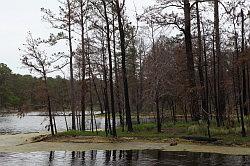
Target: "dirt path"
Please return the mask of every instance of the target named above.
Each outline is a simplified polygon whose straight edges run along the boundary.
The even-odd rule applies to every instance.
[[[142,141],[124,142],[112,143],[100,141],[102,142],[92,143],[86,141],[85,143],[80,141],[78,142],[40,142],[32,143],[32,138],[41,135],[41,133],[33,133],[31,134],[5,135],[0,135],[0,152],[19,152],[23,153],[27,152],[48,151],[77,151],[100,150],[135,150],[156,149],[160,149],[166,151],[183,151],[198,152],[217,153],[235,155],[250,155],[250,148],[236,147],[211,146],[206,145],[186,144],[182,143],[175,146],[170,146],[169,143],[155,143]]]

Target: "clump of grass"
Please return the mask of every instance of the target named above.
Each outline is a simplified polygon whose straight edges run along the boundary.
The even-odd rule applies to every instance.
[[[96,132],[86,131],[69,130],[69,131],[62,132],[57,134],[57,136],[96,136],[97,134]],[[99,131],[98,134],[100,136],[105,136],[105,133],[103,131]]]
[[[207,130],[206,126],[202,125],[199,125],[195,124],[197,125],[192,125],[189,127],[188,127],[187,131],[188,135],[206,135],[207,131]]]
[[[134,131],[136,132],[147,131],[145,132],[150,131],[151,131],[155,130],[157,126],[156,125],[155,123],[144,123],[146,124],[134,125]]]

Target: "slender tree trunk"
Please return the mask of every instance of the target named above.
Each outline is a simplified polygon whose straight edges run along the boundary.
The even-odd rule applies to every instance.
[[[140,124],[140,110],[139,106],[140,108],[139,103],[140,105],[139,101],[140,97],[139,96],[139,92],[138,88],[140,87],[137,87],[136,92],[136,112],[137,124]]]
[[[103,64],[103,71],[104,87],[103,89],[104,93],[104,99],[105,115],[105,123],[106,127],[109,131],[109,132],[113,131],[111,129],[110,112],[109,105],[108,90],[108,86],[107,73],[106,58],[105,51],[104,36],[103,35],[102,48],[103,46],[102,50],[103,58],[102,56]]]
[[[200,82],[201,90],[202,107],[202,110],[203,108],[206,112],[207,111],[206,96],[206,90],[204,81],[203,64],[203,59],[202,48],[202,44],[201,27],[200,19],[199,4],[197,0],[196,2],[196,9],[197,21],[198,37],[198,61],[199,59],[198,65],[198,69]],[[206,116],[205,113],[204,115]]]
[[[75,105],[75,94],[74,79],[73,62],[73,51],[72,40],[72,36],[71,32],[72,30],[71,23],[72,25],[71,18],[71,13],[72,13],[71,9],[71,5],[69,0],[67,0],[68,10],[68,38],[70,53],[70,82],[71,92],[70,90],[71,96],[71,103],[72,119],[72,130],[76,130],[76,123],[75,119],[76,115],[75,117],[76,112]]]
[[[126,117],[126,122],[128,129],[129,132],[132,132],[133,130],[131,115],[130,103],[129,99],[128,82],[127,77],[126,60],[126,55],[125,40],[125,36],[124,27],[122,21],[122,14],[121,16],[122,9],[120,7],[119,0],[115,0],[116,4],[116,10],[118,18],[119,29],[120,35],[121,48],[122,64],[122,72],[123,76],[124,92],[125,101]]]
[[[247,84],[246,80],[247,82],[246,77],[246,65],[245,60],[243,60],[242,69],[242,75],[243,83],[242,81],[243,87],[242,85],[243,90],[242,88],[243,94],[243,105],[244,115],[246,116],[248,115],[247,102],[246,104],[247,100],[247,86],[246,82]],[[244,23],[245,25],[244,21],[245,17],[244,19],[244,14],[243,10],[241,10],[242,26],[242,31],[241,29],[242,35],[242,45],[241,52],[244,58],[245,44],[245,30],[244,25],[245,27]]]
[[[67,131],[69,131],[67,119],[65,112],[64,105],[63,107],[64,117],[66,128]]]
[[[86,83],[85,79],[86,67],[85,48],[85,40],[84,36],[85,32],[84,25],[84,8],[83,10],[84,5],[83,0],[80,1],[81,15],[81,42],[82,56],[81,61],[82,59],[82,68],[81,66],[82,71],[81,72],[82,76],[81,95],[81,111],[82,115],[81,126],[82,131],[85,131],[85,113],[86,105],[85,107],[86,99]]]
[[[51,104],[50,96],[48,88],[47,79],[47,77],[45,73],[44,75],[44,80],[46,92],[47,98],[47,104],[49,115],[50,127],[52,136],[53,136],[55,135],[53,123],[52,109]]]
[[[191,18],[190,13],[191,13],[190,9],[190,5],[189,0],[184,0],[184,5],[185,23],[185,42],[186,48],[187,64],[187,68],[189,85],[190,91],[191,91],[189,95],[191,101],[190,106],[191,111],[193,120],[199,120],[200,118],[199,108],[198,103],[197,94],[195,89],[196,89],[195,73],[194,66],[193,52],[192,45],[191,26]]]
[[[116,128],[116,114],[115,109],[114,96],[113,79],[113,67],[112,60],[111,45],[110,30],[109,23],[109,19],[107,13],[107,8],[105,0],[102,0],[104,8],[104,12],[106,24],[107,34],[106,32],[107,38],[108,51],[109,57],[109,75],[110,91],[111,104],[112,120],[112,133],[113,137],[117,137]]]
[[[187,123],[188,122],[187,111],[187,104],[185,102],[184,110],[185,122]]]
[[[242,103],[241,116],[242,133],[242,137],[246,137],[246,134],[244,120],[244,115],[247,115],[248,113],[246,102],[246,92],[247,94],[246,85],[246,72],[245,68],[246,69],[244,60],[243,59],[242,70],[242,96],[243,94],[242,99]],[[242,51],[241,49],[242,54],[244,54],[245,48],[245,42],[244,37],[245,39],[244,21],[244,14],[243,10],[241,10],[242,24]]]
[[[95,79],[95,77],[91,68],[91,74],[93,83],[97,97],[100,108],[100,111],[102,115],[104,114],[103,109],[103,107],[99,92],[98,91],[97,85]]]
[[[247,98],[247,102],[248,112],[249,114],[250,106],[250,82],[249,67],[249,62],[247,62],[246,65],[247,81],[247,95],[248,93]]]
[[[142,112],[143,106],[143,68],[142,61],[143,63],[142,58],[142,52],[140,52],[139,57],[139,69],[140,67],[139,71],[140,69],[139,73],[140,71],[139,76],[139,82],[140,80],[139,85],[139,111],[138,115]],[[142,42],[142,47],[144,47],[144,42]],[[145,50],[144,53],[145,55]]]
[[[124,118],[123,113],[124,115],[123,111],[124,113],[121,103],[120,89],[119,82],[118,68],[118,64],[116,50],[116,36],[115,19],[115,14],[113,14],[113,46],[114,62],[115,77],[116,83],[115,81],[116,91],[116,95],[117,101],[116,99],[117,105],[117,106],[119,114],[120,121],[120,125],[122,128],[123,133],[124,131]]]
[[[244,85],[241,85],[241,82],[240,73],[240,69],[237,65],[237,76],[238,98],[240,109],[240,119],[242,131],[241,132],[242,136],[245,137],[246,135],[246,133],[244,121],[244,112],[243,108],[242,91],[243,89],[240,87]],[[239,59],[239,55],[238,38],[238,34],[237,34],[235,25],[234,23],[235,35],[235,41],[236,57],[236,61],[240,60]],[[237,109],[237,113],[238,115],[238,111]]]
[[[210,110],[209,112],[209,85],[208,70],[208,65],[207,54],[206,43],[205,30],[203,26],[203,41],[204,45],[203,43],[204,47],[203,45],[204,50],[203,48],[204,55],[205,75],[205,101],[206,107],[205,107],[208,114],[210,114],[211,117],[212,115]]]
[[[216,69],[216,56],[214,42],[215,44],[214,39],[214,34],[213,36],[213,75],[214,79],[213,80],[214,96],[214,106],[216,114],[216,118],[217,126],[219,127],[220,125],[219,114],[218,101],[217,88]]]
[[[160,103],[159,98],[159,94],[158,90],[159,91],[157,86],[156,92],[155,101],[156,105],[157,119],[157,130],[160,134],[161,130],[161,121],[160,110],[159,101]]]
[[[88,58],[89,60],[88,64],[89,62],[89,93],[90,105],[90,109],[91,123],[91,131],[94,132],[94,117],[93,104],[92,89],[91,73],[91,65],[90,58]]]
[[[161,107],[161,123],[164,123],[164,118],[165,118],[164,114],[165,104],[165,100],[163,100],[161,104],[162,104]]]
[[[225,113],[225,92],[224,77],[224,73],[223,75],[224,69],[223,64],[221,56],[221,50],[220,35],[219,22],[220,24],[219,13],[219,0],[215,0],[214,3],[214,20],[215,37],[216,53],[218,66],[217,70],[218,70],[217,76],[218,90],[218,100],[219,118],[220,124],[218,125],[222,125],[223,123],[223,116]]]
[[[235,85],[234,84],[235,88],[235,97],[236,102],[235,100],[236,113],[239,124],[240,122],[240,117],[238,109],[238,105],[242,104],[241,103],[239,97],[241,95],[240,88],[241,87],[240,82],[240,78],[239,74],[240,74],[238,65],[236,63],[236,70]],[[238,40],[238,33],[237,33],[235,20],[233,20],[234,28],[234,33],[235,37],[234,35],[235,43],[235,51],[236,55],[235,62],[238,62],[239,56]],[[236,93],[236,92],[238,89],[238,93]]]
[[[53,118],[54,128],[55,134],[57,134],[57,129],[55,117],[53,114]]]

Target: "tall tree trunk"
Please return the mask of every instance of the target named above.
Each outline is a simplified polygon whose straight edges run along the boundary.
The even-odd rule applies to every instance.
[[[120,36],[121,53],[122,59],[122,72],[123,76],[124,92],[125,103],[126,115],[126,122],[128,129],[129,132],[132,132],[133,130],[132,120],[131,115],[130,103],[129,99],[128,82],[127,77],[126,60],[126,55],[125,40],[125,36],[124,27],[122,21],[122,10],[120,7],[119,0],[115,0],[116,6],[116,12],[117,12],[119,28]]]
[[[139,58],[139,106],[138,119],[139,121],[137,122],[140,122],[140,113],[142,112],[143,106],[143,64],[142,66],[143,61],[142,58],[143,54],[142,56],[142,51],[140,51]],[[142,47],[144,47],[144,42],[142,42]],[[145,50],[144,53],[145,55]]]
[[[218,128],[220,126],[219,113],[218,100],[217,85],[217,79],[216,75],[217,77],[216,70],[216,60],[215,45],[215,38],[213,34],[213,79],[214,77],[213,81],[214,95],[214,106],[216,114],[216,120]]]
[[[107,13],[107,8],[105,0],[102,0],[104,8],[104,12],[106,24],[107,34],[106,32],[107,38],[108,51],[109,57],[109,74],[110,92],[111,104],[112,120],[112,133],[113,137],[117,137],[116,128],[116,114],[115,109],[114,96],[113,79],[113,67],[112,58],[111,45],[110,30],[109,23],[109,19]]]
[[[237,80],[238,96],[238,100],[240,108],[240,119],[242,131],[241,132],[242,136],[245,137],[246,135],[246,133],[244,121],[244,111],[243,107],[242,92],[243,89],[240,87],[244,85],[241,84],[240,72],[240,68],[237,66],[237,78],[236,82]],[[235,43],[236,57],[236,61],[240,60],[239,59],[239,51],[238,40],[238,36],[235,25],[234,23],[235,35]],[[238,111],[237,109],[237,113],[238,115]]]
[[[206,112],[207,110],[206,99],[205,92],[205,88],[203,68],[203,61],[202,44],[201,27],[200,19],[199,4],[197,0],[196,2],[196,9],[197,21],[198,37],[198,61],[199,59],[198,65],[198,69],[200,82],[201,90],[202,107],[202,110],[203,108]],[[206,116],[205,113],[204,115]]]
[[[235,20],[233,20],[234,30],[235,49],[235,54],[237,54],[233,56],[233,62],[234,60],[233,68],[234,72],[233,70],[233,80],[234,92],[235,104],[235,108],[238,122],[240,123],[240,118],[238,109],[238,105],[241,103],[239,103],[239,99],[238,97],[240,94],[239,89],[240,85],[239,74],[239,68],[236,62],[238,61],[239,56],[238,39],[238,33],[237,33]],[[236,68],[236,72],[235,70]]]
[[[91,123],[91,131],[94,132],[94,117],[93,104],[92,89],[91,73],[91,63],[89,55],[88,54],[88,59],[89,63],[88,61],[89,69],[89,76],[88,74],[89,78],[89,93],[90,105],[90,109]]]
[[[85,44],[84,33],[85,33],[84,26],[84,11],[83,6],[84,8],[83,0],[80,1],[81,15],[81,41],[82,57],[82,68],[81,66],[82,72],[82,77],[81,94],[81,108],[82,116],[81,127],[82,131],[85,131],[85,113],[86,105],[85,107],[86,99],[86,83],[85,79],[86,67],[85,48]]]
[[[247,96],[247,91],[246,76],[246,65],[245,60],[243,60],[242,69],[242,75],[243,83],[242,81],[243,101],[243,107],[245,117],[247,114],[248,116],[247,102],[246,104]],[[241,52],[243,57],[244,57],[245,45],[245,30],[244,25],[245,27],[244,23],[245,25],[244,20],[245,22],[244,14],[243,10],[241,10],[242,26],[242,31],[241,29],[242,37],[242,45]]]
[[[116,92],[116,98],[118,99],[116,99],[118,111],[119,112],[120,126],[122,127],[122,131],[124,131],[124,122],[123,111],[124,113],[121,103],[120,89],[119,82],[118,65],[119,67],[118,63],[116,51],[116,35],[115,18],[115,14],[113,14],[113,46],[114,62],[115,78],[116,82],[115,80]]]
[[[242,133],[242,137],[246,137],[246,134],[244,122],[244,114],[247,115],[248,113],[246,102],[246,95],[247,91],[246,86],[246,69],[244,60],[243,59],[242,70],[242,96],[243,94],[242,98],[242,102],[241,117]],[[245,39],[244,21],[244,14],[243,10],[241,10],[242,24],[242,49],[241,51],[244,57],[245,46],[245,42],[244,37]]]
[[[72,14],[70,0],[67,0],[68,10],[68,38],[70,53],[70,84],[71,92],[70,90],[71,96],[71,103],[72,119],[72,130],[76,130],[76,125],[75,116],[76,112],[75,105],[75,94],[74,79],[73,62],[73,51],[72,40],[72,36],[71,32],[72,30],[71,23],[72,25],[71,18],[71,12]]]
[[[223,75],[224,70],[223,63],[221,55],[221,51],[220,36],[220,29],[219,9],[219,0],[215,0],[214,3],[214,20],[215,38],[215,44],[218,67],[217,69],[218,71],[217,75],[218,91],[218,100],[219,118],[219,126],[223,124],[223,116],[225,113],[225,92],[224,77],[224,73]]]
[[[200,116],[198,102],[196,88],[195,74],[194,65],[193,52],[192,45],[191,26],[190,5],[189,0],[184,0],[184,5],[185,23],[185,43],[186,47],[187,65],[188,79],[190,91],[191,91],[189,95],[191,100],[190,107],[192,115],[193,120],[199,120],[200,118]]]
[[[205,73],[205,102],[206,106],[205,108],[207,109],[205,109],[207,112],[208,113],[212,116],[211,112],[209,110],[209,84],[208,71],[208,67],[207,52],[206,43],[205,30],[203,26],[203,51],[204,57]]]
[[[107,70],[106,62],[105,47],[104,40],[104,36],[103,34],[102,49],[102,54],[103,58],[102,56],[103,66],[103,72],[104,86],[103,90],[104,96],[104,100],[105,116],[105,127],[109,132],[113,131],[111,129],[110,112],[109,105],[108,88]]]

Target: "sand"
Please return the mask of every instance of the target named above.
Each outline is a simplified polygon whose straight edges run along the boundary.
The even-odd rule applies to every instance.
[[[175,146],[170,146],[170,143],[150,142],[149,141],[135,140],[132,141],[128,139],[117,141],[111,141],[107,139],[104,139],[100,137],[82,137],[79,139],[70,139],[70,138],[59,140],[53,141],[55,142],[49,141],[33,142],[33,138],[47,133],[30,133],[28,134],[6,135],[0,135],[0,152],[16,152],[23,153],[44,151],[42,152],[51,151],[78,151],[101,150],[142,150],[151,149],[149,150],[156,149],[166,151],[183,151],[194,152],[215,153],[233,155],[250,155],[250,148],[246,147],[230,147],[210,145],[203,145],[191,143],[179,143]]]

